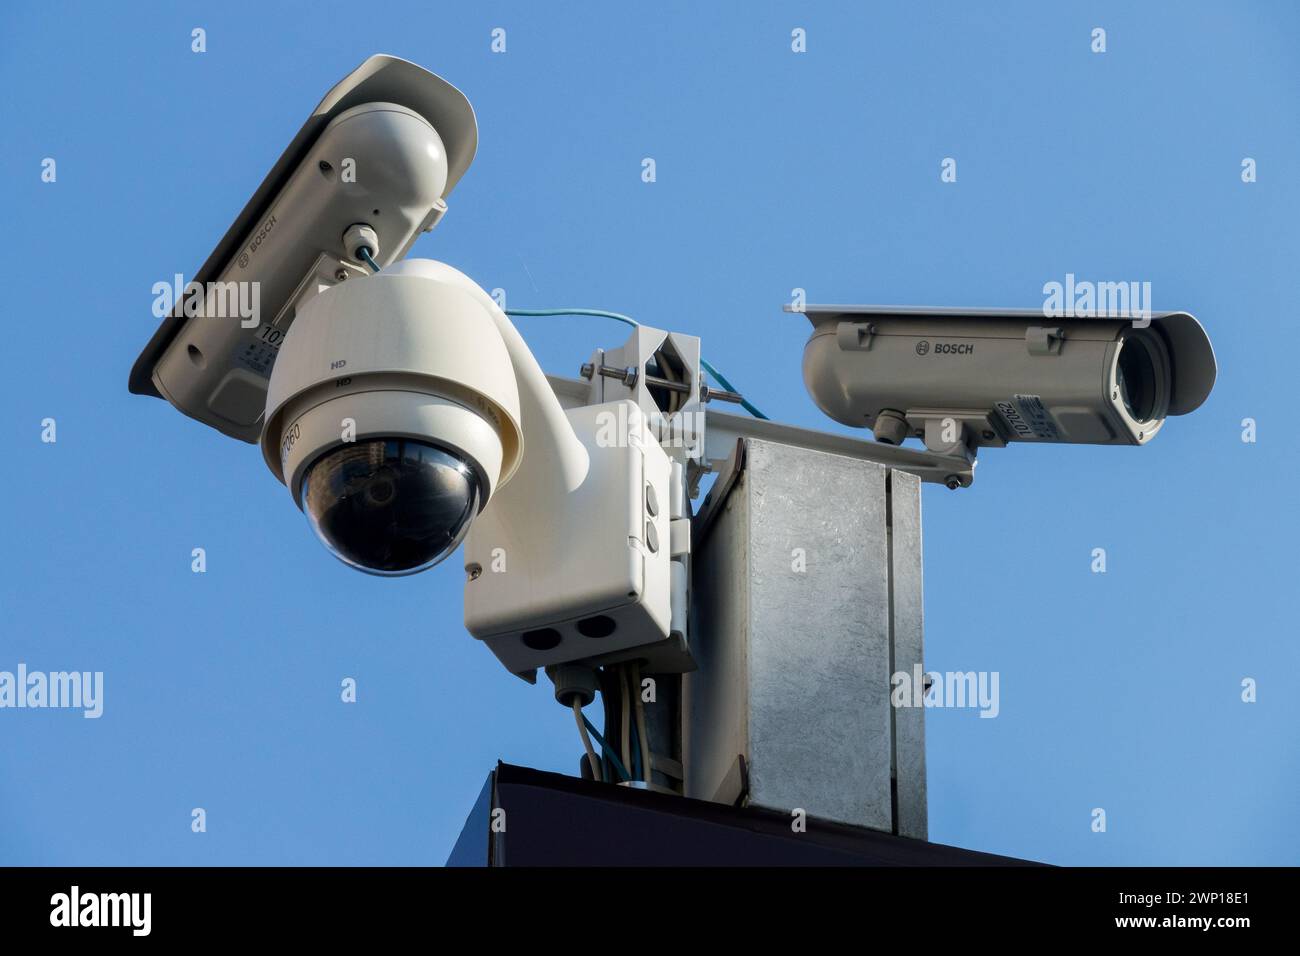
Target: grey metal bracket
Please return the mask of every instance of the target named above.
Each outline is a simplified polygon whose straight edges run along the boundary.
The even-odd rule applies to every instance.
[[[943,484],[951,488],[971,486],[976,462],[963,458],[860,439],[709,409],[706,418],[704,458],[713,470],[732,455],[737,439],[751,438],[870,461],[912,474],[924,481]]]

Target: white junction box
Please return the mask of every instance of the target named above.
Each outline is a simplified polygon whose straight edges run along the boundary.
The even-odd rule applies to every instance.
[[[536,667],[597,657],[602,663],[635,658],[671,667],[675,658],[685,655],[684,637],[671,635],[671,599],[670,458],[648,434],[643,412],[631,400],[567,409],[566,415],[590,456],[586,478],[569,492],[568,506],[551,510],[528,509],[520,502],[531,490],[514,480],[500,490],[474,522],[465,543],[465,626],[473,636],[483,640],[508,670],[532,681]],[[498,515],[528,515],[523,524],[509,525]]]

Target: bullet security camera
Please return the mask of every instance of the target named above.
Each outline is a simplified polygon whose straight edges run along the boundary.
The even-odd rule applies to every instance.
[[[185,284],[172,309],[157,311],[162,323],[130,371],[131,392],[164,398],[188,416],[249,444],[259,441],[271,368],[298,306],[329,285],[369,273],[358,252],[363,244],[380,266],[402,259],[420,235],[433,229],[447,210],[447,199],[472,162],[477,146],[477,124],[468,99],[450,83],[410,62],[386,55],[372,56],[330,90],[309,117],[201,268]],[[232,310],[232,300],[246,308]]]
[[[981,447],[1002,447],[1011,441],[1135,445],[1147,444],[1161,429],[1169,416],[1186,415],[1204,403],[1216,379],[1216,362],[1208,336],[1196,318],[1184,312],[1154,314],[1147,322],[1124,319],[1048,319],[1041,311],[963,310],[866,306],[810,306],[804,310],[814,329],[804,351],[803,376],[809,394],[825,414],[842,424],[872,428],[877,440],[894,445],[909,437],[921,438],[932,452],[959,454]]]

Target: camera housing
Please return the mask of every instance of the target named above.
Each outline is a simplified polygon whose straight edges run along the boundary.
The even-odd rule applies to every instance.
[[[1041,311],[946,309],[873,306],[808,306],[804,310],[814,329],[804,349],[803,376],[809,394],[824,414],[846,425],[872,428],[877,440],[893,445],[915,436],[932,451],[955,454],[981,447],[1002,447],[1013,441],[1064,443],[1143,445],[1159,432],[1169,416],[1184,415],[1200,406],[1213,387],[1217,368],[1209,339],[1199,322],[1187,312],[1153,314],[1149,320],[1046,318]]]
[[[164,398],[183,413],[227,435],[252,443],[259,441],[271,370],[299,306],[329,285],[369,274],[347,237],[352,226],[366,225],[377,238],[371,253],[381,266],[402,258],[422,233],[432,230],[447,210],[447,197],[472,163],[478,141],[474,112],[464,94],[443,79],[410,62],[384,54],[369,57],[325,95],[197,273],[190,280],[131,369],[129,387],[133,393]]]
[[[564,410],[531,352],[496,303],[470,278],[444,263],[413,259],[325,290],[301,307],[272,373],[260,449],[271,472],[283,482],[325,546],[345,563],[371,574],[412,574],[439,562],[465,540],[465,624],[513,673],[532,680],[535,668],[579,659],[622,660],[627,654],[676,671],[692,668],[684,633],[672,629],[672,558],[688,546],[681,529],[671,529],[672,464],[640,406],[626,399]]]
[[[328,288],[304,305],[285,340],[270,380],[261,446],[268,468],[283,482],[328,547],[345,562],[372,573],[397,574],[422,570],[454,550],[474,517],[518,468],[523,448],[519,394],[513,364],[493,317],[466,284],[471,281],[448,266],[419,273],[414,260],[388,271]],[[371,564],[342,550],[343,538],[363,549],[370,520],[387,529],[389,552],[376,541]]]

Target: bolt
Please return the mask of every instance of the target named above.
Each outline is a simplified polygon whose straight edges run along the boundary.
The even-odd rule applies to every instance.
[[[482,569],[481,565],[475,563],[465,567],[470,580],[476,580],[482,575]]]
[[[949,475],[944,480],[946,487],[951,490],[956,490],[961,487],[961,482],[957,475]]]
[[[603,364],[597,367],[592,363],[582,365],[581,372],[584,378],[590,379],[598,372],[602,377],[617,379],[630,388],[635,386],[638,376],[638,369],[635,367],[619,368]],[[681,387],[685,390],[685,386]]]

